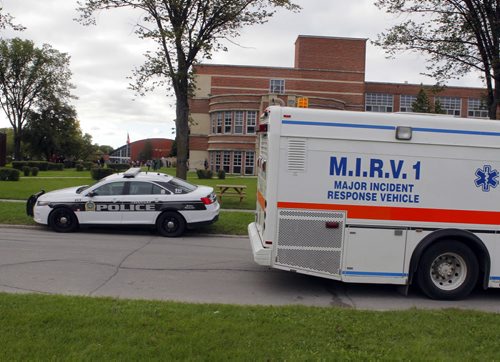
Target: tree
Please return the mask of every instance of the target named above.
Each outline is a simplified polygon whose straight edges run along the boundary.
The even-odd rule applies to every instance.
[[[25,27],[19,24],[14,24],[13,20],[14,20],[13,16],[12,16],[8,13],[3,12],[3,8],[1,6],[0,9],[0,29],[4,30],[5,29],[10,28],[16,31],[22,31],[26,29]]]
[[[423,87],[421,87],[414,102],[412,104],[412,111],[418,113],[431,113],[431,103],[427,94]]]
[[[137,25],[136,34],[142,39],[154,41],[158,47],[156,51],[146,53],[146,62],[134,71],[136,82],[132,87],[141,95],[157,86],[165,86],[167,82],[172,86],[176,99],[177,176],[185,179],[187,175],[189,112],[188,98],[193,88],[192,68],[195,62],[208,57],[216,50],[225,49],[220,42],[224,39],[233,39],[239,35],[239,31],[243,26],[264,23],[275,13],[270,8],[280,7],[292,10],[300,9],[289,0],[80,0],[78,9],[81,13],[80,21],[87,25],[95,23],[93,13],[103,10],[126,7],[142,11],[144,20]]]
[[[28,116],[23,139],[26,142],[33,156],[38,156],[42,155],[46,160],[50,160],[53,155],[63,155],[67,158],[78,158],[80,152],[83,135],[77,118],[77,114],[75,109],[69,105],[56,100],[39,112],[31,111]]]
[[[13,129],[11,128],[1,128],[0,131],[0,133],[5,133],[7,137],[7,154],[9,157],[13,155],[14,150],[13,139]]]
[[[400,15],[404,15],[401,23],[390,28],[387,32],[379,34],[377,40],[373,42],[385,49],[393,57],[397,52],[409,50],[426,54],[429,60],[427,67],[428,74],[439,81],[459,77],[473,70],[480,71],[487,87],[487,101],[490,119],[495,119],[500,105],[500,0],[376,0],[375,5],[389,13]]]
[[[32,41],[16,38],[9,40],[0,40],[0,104],[13,128],[14,134],[14,156],[16,160],[21,159],[21,147],[22,133],[29,112],[42,107],[54,98],[64,101],[71,97],[70,90],[74,86],[70,83],[71,73],[68,68],[69,62],[69,56],[54,49],[49,45],[45,45],[41,48],[36,48]]]

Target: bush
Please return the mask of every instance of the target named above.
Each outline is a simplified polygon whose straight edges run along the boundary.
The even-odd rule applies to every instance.
[[[196,171],[197,175],[199,179],[211,179],[213,176],[213,172],[210,170],[204,170],[200,169]]]
[[[219,170],[217,174],[218,174],[218,178],[221,179],[225,179],[226,173],[224,170]]]
[[[63,171],[64,169],[64,164],[62,163],[54,163],[50,162],[49,164],[48,162],[48,170]]]
[[[128,163],[111,163],[107,165],[107,167],[117,171],[119,172],[127,170],[131,167],[130,166]]]
[[[88,162],[83,162],[82,164],[85,169],[85,170],[90,171],[92,167],[94,164],[93,162],[87,161]]]
[[[24,176],[26,176],[26,177],[30,175],[30,167],[26,165],[27,166],[23,166],[22,169]]]
[[[33,176],[37,176],[39,172],[39,168],[37,167],[31,167],[30,172],[31,170],[31,175]]]
[[[76,171],[83,171],[84,169],[84,168],[83,164],[79,163],[77,164],[76,165]]]
[[[18,181],[20,177],[20,171],[16,169],[10,168],[0,168],[0,181]]]
[[[35,167],[39,168],[39,170],[45,171],[49,169],[49,162],[45,161],[13,161],[12,163],[12,167],[21,171],[23,171],[24,166],[25,167],[29,167],[31,168]]]
[[[91,177],[95,180],[99,180],[110,175],[114,173],[114,170],[110,168],[92,168],[91,171]]]
[[[75,162],[73,161],[68,160],[64,160],[63,162],[64,168],[74,168],[75,166]]]

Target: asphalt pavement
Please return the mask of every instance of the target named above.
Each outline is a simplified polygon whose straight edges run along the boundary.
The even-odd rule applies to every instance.
[[[146,229],[87,229],[71,234],[58,234],[41,225],[23,228],[0,226],[0,291],[18,293],[37,293],[180,301],[200,303],[227,303],[234,304],[332,306],[344,308],[379,310],[397,310],[413,308],[460,308],[500,312],[500,289],[474,292],[468,299],[461,301],[436,301],[427,299],[415,288],[411,288],[408,296],[403,295],[399,287],[387,285],[350,284],[262,267],[253,262],[251,248],[247,237],[206,236],[191,232],[180,238],[165,238]]]

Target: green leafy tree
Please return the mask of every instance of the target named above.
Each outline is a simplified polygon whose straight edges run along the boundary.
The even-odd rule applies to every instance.
[[[2,128],[1,130],[0,128],[0,133],[5,133],[7,137],[7,156],[12,156],[14,151],[14,147],[13,140],[14,139],[13,134],[13,129],[11,128]]]
[[[444,114],[446,113],[442,106],[441,102],[437,99],[436,98],[434,105],[434,109],[433,113],[440,114]]]
[[[37,48],[32,41],[16,38],[8,40],[0,40],[0,104],[13,128],[14,136],[14,156],[16,160],[21,159],[21,147],[22,135],[28,114],[32,111],[43,108],[54,98],[64,101],[71,97],[70,89],[74,86],[70,83],[71,73],[69,69],[69,57],[47,45]]]
[[[108,145],[101,145],[97,148],[104,154],[108,154],[108,155],[113,152],[114,148],[112,146]]]
[[[95,23],[93,14],[102,10],[118,8],[132,8],[142,12],[141,21],[136,28],[136,34],[142,39],[155,42],[158,46],[156,51],[146,52],[146,62],[135,70],[134,75],[137,82],[132,87],[141,95],[157,86],[171,85],[176,98],[177,176],[185,179],[187,175],[189,112],[188,98],[193,89],[192,69],[194,64],[204,58],[209,58],[215,50],[226,50],[220,42],[224,39],[234,39],[239,35],[239,31],[243,26],[265,23],[274,13],[274,8],[299,9],[291,0],[82,0],[78,2],[81,15],[80,21],[86,24]]]
[[[426,91],[425,91],[423,87],[422,87],[419,91],[415,100],[412,104],[412,110],[413,112],[422,113],[431,113],[431,103]]]
[[[473,70],[480,71],[487,87],[487,99],[490,119],[495,119],[500,102],[500,0],[376,0],[375,5],[389,13],[396,14],[403,20],[386,32],[379,34],[375,44],[381,46],[391,56],[403,51],[412,51],[422,53],[428,56],[427,74],[435,78],[439,81],[459,77]]]
[[[47,160],[53,155],[63,155],[67,158],[78,158],[80,153],[83,135],[77,117],[76,110],[71,106],[55,100],[54,102],[38,112],[30,112],[24,132],[23,140],[27,143],[32,156],[38,157],[41,156]]]

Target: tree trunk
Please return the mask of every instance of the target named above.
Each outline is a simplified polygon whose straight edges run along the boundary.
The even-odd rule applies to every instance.
[[[21,161],[22,159],[21,145],[22,137],[19,130],[16,132],[14,132],[14,159],[17,161]]]
[[[493,98],[492,103],[489,110],[490,119],[500,119],[500,72],[497,74],[495,74],[494,81],[494,85]],[[495,71],[496,73],[496,68]]]
[[[187,180],[189,143],[189,114],[188,93],[186,88],[186,92],[182,92],[177,98],[176,109],[176,134],[177,156],[176,176],[185,180]]]

